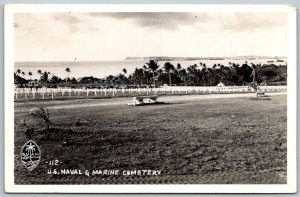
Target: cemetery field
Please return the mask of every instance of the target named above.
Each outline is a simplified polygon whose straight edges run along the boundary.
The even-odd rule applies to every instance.
[[[164,104],[133,107],[125,105],[132,100],[127,98],[64,100],[33,101],[15,102],[15,184],[149,184],[266,184],[285,184],[287,180],[287,107],[286,93],[270,95],[270,100],[251,100],[249,94],[232,97],[221,96],[202,99],[200,94],[195,97],[189,96],[163,96]],[[41,150],[41,160],[37,168],[30,172],[20,163],[20,151],[24,143],[29,140],[25,134],[26,128],[34,128],[35,132],[32,138],[39,146]],[[115,175],[87,175],[53,174],[54,169],[61,173],[61,169],[91,170],[119,170],[121,174]],[[28,116],[28,110],[37,107],[48,107],[51,123],[49,131],[41,118]],[[122,171],[133,171],[136,170],[150,170],[161,171],[161,175],[123,175]],[[59,160],[59,166],[50,166],[46,163],[52,160]]]

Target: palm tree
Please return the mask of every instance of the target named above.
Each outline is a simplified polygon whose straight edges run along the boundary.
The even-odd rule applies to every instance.
[[[145,64],[147,64],[149,69],[152,70],[153,76],[153,82],[155,86],[155,79],[154,81],[155,73],[155,72],[158,68],[159,67],[158,62],[157,60],[151,60],[147,63]]]
[[[17,75],[21,74],[21,70],[19,69],[17,69],[16,74]]]
[[[125,76],[127,73],[127,71],[124,67],[123,70],[122,70]]]
[[[28,151],[29,155],[29,158],[31,162],[32,160],[32,156],[35,151],[35,145],[30,142],[30,144],[28,145],[26,145],[26,149],[24,150]]]
[[[21,73],[21,70],[19,69],[17,69],[14,75],[15,79],[15,84],[18,78]]]
[[[178,75],[181,80],[181,82],[182,80],[185,85],[186,85],[186,79],[185,81],[186,77],[187,74],[186,69],[181,69],[180,71],[179,69]]]
[[[203,64],[202,65],[202,70],[201,68],[202,78],[200,79],[202,79],[201,83],[202,81],[202,85],[203,83],[205,87],[206,86],[207,78],[207,68],[205,63]]]
[[[40,80],[41,80],[43,73],[41,70],[38,70],[37,72],[40,76]]]
[[[174,66],[169,62],[166,62],[164,65],[164,67],[165,71],[169,73],[169,84],[171,87],[171,71],[174,70]]]
[[[38,70],[37,72],[40,76],[40,78],[42,74],[43,74],[41,70]]]
[[[143,85],[142,84],[142,79],[144,78],[145,74],[144,75],[144,70],[140,68],[135,68],[135,70],[133,74],[132,75],[133,81],[134,79],[134,85],[135,83]]]
[[[177,64],[177,69],[178,71],[182,69],[182,67],[180,63]]]
[[[25,78],[26,73],[22,71],[23,78]]]
[[[67,67],[65,70],[65,73],[66,71],[68,75],[68,79],[69,79],[69,75],[71,71],[70,68]]]
[[[30,81],[32,78],[32,72],[29,71],[28,74],[30,77]]]
[[[49,78],[48,72],[45,71],[42,75],[41,78],[42,81],[47,82]]]
[[[146,65],[143,65],[142,71],[143,75],[142,79],[144,79],[144,81],[146,77],[146,84],[148,85],[148,76],[147,78],[148,74],[147,76],[149,69]]]
[[[252,68],[252,72],[250,76],[251,77],[253,78],[253,81],[251,82],[256,83],[256,69],[255,65],[252,65],[251,68]]]

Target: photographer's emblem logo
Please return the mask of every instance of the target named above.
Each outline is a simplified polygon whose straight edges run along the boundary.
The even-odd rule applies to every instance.
[[[41,158],[41,152],[39,147],[34,141],[30,140],[29,139],[23,146],[21,150],[21,160],[25,167],[30,171],[31,171],[37,167]]]

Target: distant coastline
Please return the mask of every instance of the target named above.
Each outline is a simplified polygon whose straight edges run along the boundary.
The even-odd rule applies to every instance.
[[[148,57],[127,57],[123,60],[138,61],[147,61],[153,59],[160,61],[186,61],[205,60],[223,60],[227,59],[236,60],[247,60],[266,59],[271,59],[275,60],[282,61],[282,59],[286,59],[288,57],[284,56],[238,56],[220,57],[177,57],[159,56],[150,56]]]

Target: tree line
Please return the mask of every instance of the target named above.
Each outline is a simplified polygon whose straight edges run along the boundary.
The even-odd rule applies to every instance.
[[[48,84],[86,84],[97,83],[115,85],[123,85],[154,86],[168,84],[168,85],[187,86],[214,86],[221,82],[226,85],[230,86],[237,85],[245,85],[254,81],[258,83],[270,84],[277,84],[286,85],[287,77],[287,65],[263,64],[258,64],[248,63],[246,60],[242,65],[230,62],[226,66],[222,64],[214,64],[213,66],[209,67],[204,63],[195,64],[191,65],[186,68],[183,68],[180,63],[174,65],[170,62],[166,62],[161,66],[157,60],[150,60],[140,68],[135,68],[134,73],[128,74],[125,68],[117,75],[110,75],[104,78],[97,78],[92,76],[75,79],[74,77],[70,78],[71,69],[68,66],[65,70],[67,77],[63,79],[55,75],[50,76],[50,72],[38,70],[37,72],[40,77],[38,81]],[[21,79],[19,78],[25,79],[27,74],[19,69],[17,69],[15,73],[15,82]],[[32,76],[32,72],[27,73],[31,80]]]
[[[221,82],[226,85],[230,86],[239,85],[245,85],[252,82],[263,83],[267,84],[274,83],[286,84],[287,78],[287,65],[263,64],[249,64],[246,60],[242,65],[230,62],[226,67],[222,64],[215,64],[211,67],[208,67],[205,63],[199,62],[200,63],[191,65],[185,69],[180,64],[174,65],[170,62],[165,62],[161,68],[157,61],[151,60],[142,67],[144,68],[136,68],[134,72],[128,77],[129,83],[140,84],[155,84],[156,82],[161,85],[164,84],[182,86],[215,86]]]

